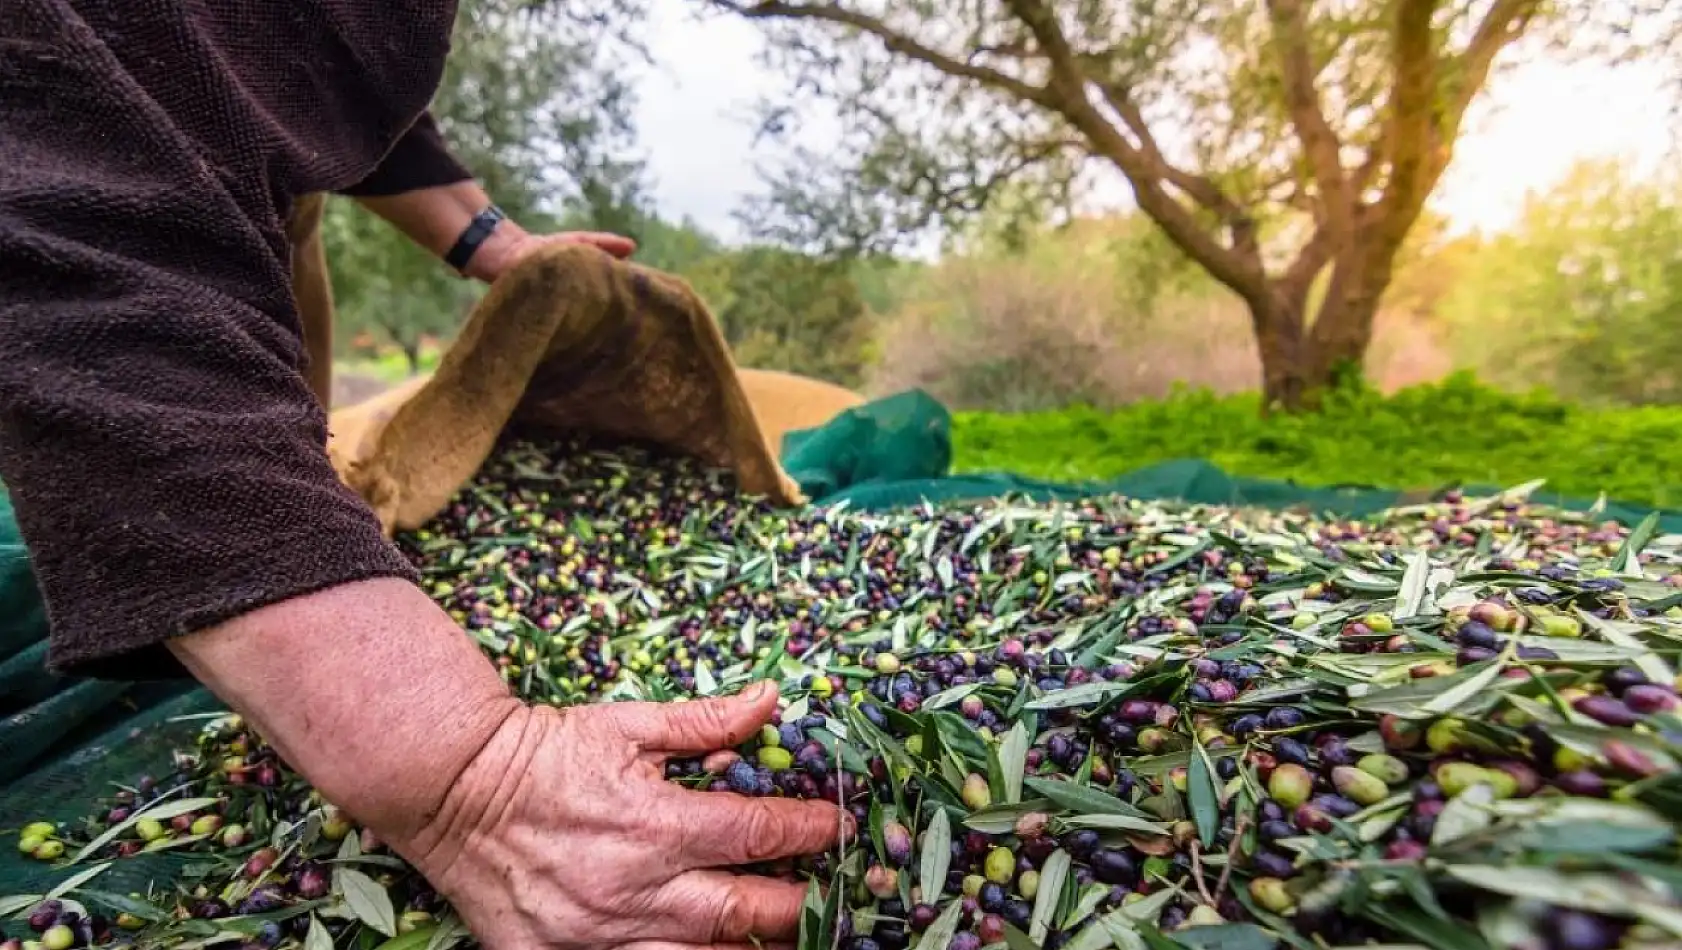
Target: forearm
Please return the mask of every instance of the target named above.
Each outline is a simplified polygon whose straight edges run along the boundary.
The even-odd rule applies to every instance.
[[[333,803],[389,839],[410,839],[421,830],[440,807],[452,783],[486,745],[499,725],[520,706],[469,637],[415,586],[399,579],[376,579],[339,586],[265,607],[210,629],[170,641],[171,650],[197,679],[242,715]]]
[[[475,181],[467,180],[393,195],[379,196],[360,196],[356,199],[366,208],[392,224],[422,248],[442,259],[476,215],[492,203],[492,199]],[[475,279],[486,280],[506,267],[506,256],[520,240],[529,236],[515,221],[504,219],[479,247],[468,264],[466,275]]]

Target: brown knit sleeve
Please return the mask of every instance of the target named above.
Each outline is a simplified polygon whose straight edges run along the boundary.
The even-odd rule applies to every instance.
[[[423,113],[385,156],[375,171],[358,183],[342,190],[342,194],[354,197],[388,197],[426,188],[452,184],[472,178],[472,174],[451,153],[430,113]]]
[[[0,49],[0,475],[10,493],[51,621],[50,663],[65,672],[129,679],[181,674],[162,641],[304,593],[374,576],[412,576],[412,567],[382,536],[372,512],[335,477],[325,452],[325,416],[301,376],[302,344],[290,297],[279,222],[249,215],[234,197],[241,182],[262,182],[257,158],[225,151],[234,170],[208,161],[145,96],[128,88],[94,45],[52,34],[58,25],[46,18],[33,23],[49,39]]]

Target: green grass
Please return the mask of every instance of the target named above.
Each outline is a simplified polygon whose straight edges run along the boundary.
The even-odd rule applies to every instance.
[[[954,449],[958,471],[1006,471],[1061,481],[1102,479],[1172,458],[1206,458],[1235,475],[1288,479],[1315,486],[1350,484],[1409,490],[1460,484],[1509,486],[1544,477],[1550,490],[1589,498],[1603,492],[1612,500],[1682,509],[1682,406],[1595,410],[1574,406],[1545,393],[1517,395],[1496,391],[1461,376],[1384,397],[1370,391],[1338,392],[1317,415],[1260,417],[1256,395],[1222,397],[1192,392],[1107,412],[1084,408],[1019,415],[959,413],[954,422]]]
[[[397,384],[411,377],[408,361],[402,354],[394,351],[373,359],[335,360],[334,371],[336,375],[344,374],[373,377],[389,384]],[[435,349],[422,350],[420,361],[422,372],[430,372],[436,368],[441,352]]]

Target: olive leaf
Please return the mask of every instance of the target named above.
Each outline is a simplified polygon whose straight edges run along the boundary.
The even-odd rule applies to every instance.
[[[1139,691],[1142,684],[1132,681],[1122,682],[1091,682],[1049,692],[1041,698],[1027,702],[1025,708],[1035,710],[1061,709],[1096,704]]]
[[[982,683],[967,683],[940,691],[924,700],[920,707],[925,710],[936,710],[952,705],[975,693],[981,689]]]
[[[1116,934],[1129,934],[1138,939],[1137,925],[1144,922],[1157,920],[1166,905],[1179,896],[1177,891],[1171,888],[1162,888],[1138,901],[1128,904],[1099,917],[1090,925],[1079,932],[1065,945],[1064,950],[1102,950],[1108,942],[1115,942],[1117,947],[1122,947],[1125,943],[1116,939]]]
[[[917,942],[915,950],[946,950],[955,934],[963,908],[963,900],[953,899],[946,908]]]
[[[1610,569],[1619,574],[1635,577],[1643,576],[1640,566],[1639,555],[1652,539],[1656,533],[1660,518],[1659,513],[1655,511],[1649,513],[1630,533],[1614,556],[1610,564]]]
[[[158,922],[171,919],[171,915],[166,911],[146,901],[123,895],[99,891],[83,890],[79,892],[84,899],[104,906],[118,913],[125,913],[150,922]],[[4,905],[0,903],[0,917],[5,916]]]
[[[1409,619],[1421,613],[1425,605],[1428,581],[1431,569],[1429,557],[1422,551],[1415,551],[1405,556],[1404,560],[1407,565],[1396,598],[1396,603],[1392,616],[1397,620]]]
[[[332,938],[319,917],[312,914],[304,943],[304,950],[334,950]]]
[[[696,685],[696,690],[699,695],[708,696],[715,695],[718,690],[718,683],[708,664],[703,661],[697,661],[695,665],[694,674]]]
[[[1450,689],[1434,697],[1421,708],[1426,714],[1445,715],[1454,711],[1462,705],[1484,693],[1501,674],[1502,666],[1500,662],[1492,660],[1482,664],[1466,667],[1463,672],[1472,673]]]
[[[1434,848],[1442,847],[1483,829],[1493,823],[1495,815],[1488,807],[1493,800],[1493,791],[1489,785],[1480,783],[1469,788],[1448,802],[1439,815],[1432,833],[1430,845]]]
[[[1217,839],[1221,819],[1219,794],[1215,782],[1214,771],[1200,742],[1194,745],[1187,775],[1187,792],[1193,819],[1202,845],[1206,848],[1212,847]]]
[[[1010,832],[1021,817],[1032,812],[1053,810],[1054,804],[1050,799],[1034,799],[1015,805],[995,805],[969,814],[963,821],[964,825],[973,830],[992,835],[1004,834]]]
[[[85,845],[66,863],[73,865],[98,852],[105,846],[122,835],[142,820],[151,819],[161,822],[202,809],[211,807],[217,804],[218,799],[201,797],[171,801],[159,801],[138,810],[125,820],[114,825]]]
[[[1170,834],[1170,827],[1167,823],[1152,820],[1129,814],[1110,814],[1106,813],[1074,816],[1058,820],[1062,826],[1069,829],[1090,829],[1104,831],[1120,831],[1163,836]]]
[[[379,932],[389,937],[396,935],[396,914],[388,892],[369,876],[353,868],[340,866],[334,873],[334,886],[342,894],[348,907],[356,918]]]
[[[1031,741],[1024,723],[1018,720],[1006,734],[999,747],[998,758],[1003,777],[1005,803],[1016,804],[1021,802],[1026,765],[1026,757]]]
[[[1648,648],[1638,639],[1617,623],[1603,619],[1578,607],[1574,613],[1589,629],[1611,644],[1634,651],[1633,662],[1646,676],[1658,683],[1673,683],[1677,677],[1675,673],[1656,652]]]
[[[1144,812],[1108,793],[1062,781],[1028,776],[1024,782],[1030,790],[1057,805],[1079,815],[1098,814],[1117,814],[1148,818]]]
[[[1550,868],[1476,865],[1449,865],[1444,869],[1447,874],[1463,882],[1487,891],[1521,899],[1540,901],[1564,907],[1605,914],[1636,916],[1676,936],[1682,936],[1682,911],[1630,885],[1615,875],[1599,873],[1567,873]]]
[[[1043,945],[1048,934],[1050,924],[1059,904],[1072,863],[1072,858],[1068,852],[1059,848],[1047,858],[1040,872],[1039,887],[1031,914],[1029,936],[1037,944]]]
[[[89,881],[103,873],[111,867],[113,862],[108,861],[85,869],[59,883],[50,890],[44,899],[55,899],[76,890]]]
[[[439,929],[437,925],[426,925],[377,944],[374,950],[423,950],[430,944],[432,939]]]
[[[951,833],[950,820],[945,809],[938,809],[931,820],[922,843],[919,882],[924,902],[932,903],[937,899],[945,885],[951,858]]]
[[[1060,930],[1068,931],[1092,915],[1103,902],[1108,899],[1111,888],[1099,882],[1093,882],[1082,891],[1074,907],[1063,918],[1060,923]]]
[[[1248,923],[1227,923],[1189,928],[1175,933],[1174,942],[1193,950],[1271,950],[1278,946],[1279,940],[1254,924]]]
[[[10,917],[31,909],[45,899],[45,895],[35,894],[21,894],[0,897],[0,919]]]
[[[1409,936],[1433,950],[1493,950],[1476,931],[1459,924],[1441,921],[1419,910],[1400,905],[1372,901],[1361,907],[1361,913],[1370,920],[1391,931]]]

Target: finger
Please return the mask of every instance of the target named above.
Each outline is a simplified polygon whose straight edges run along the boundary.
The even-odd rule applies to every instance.
[[[779,691],[774,683],[763,681],[749,687],[737,696],[693,700],[681,703],[637,703],[617,704],[627,737],[645,749],[673,755],[699,754],[738,746],[771,719],[776,707]]]
[[[830,802],[776,797],[752,798],[738,795],[694,791],[672,786],[672,804],[666,813],[674,816],[682,831],[680,858],[689,868],[727,867],[817,854],[833,848],[844,829],[850,836],[853,818]]]
[[[590,244],[617,257],[627,257],[636,250],[636,242],[624,236],[605,232],[574,232],[566,235],[568,240]]]
[[[631,239],[616,235],[604,235],[595,242],[596,246],[614,256],[622,259],[631,256],[637,249],[636,243]]]
[[[692,933],[709,943],[726,944],[756,940],[767,941],[786,940],[797,936],[802,905],[807,891],[806,885],[747,874],[739,875],[723,871],[697,870],[682,874],[670,881],[663,889],[657,906],[669,920],[694,927]]]

